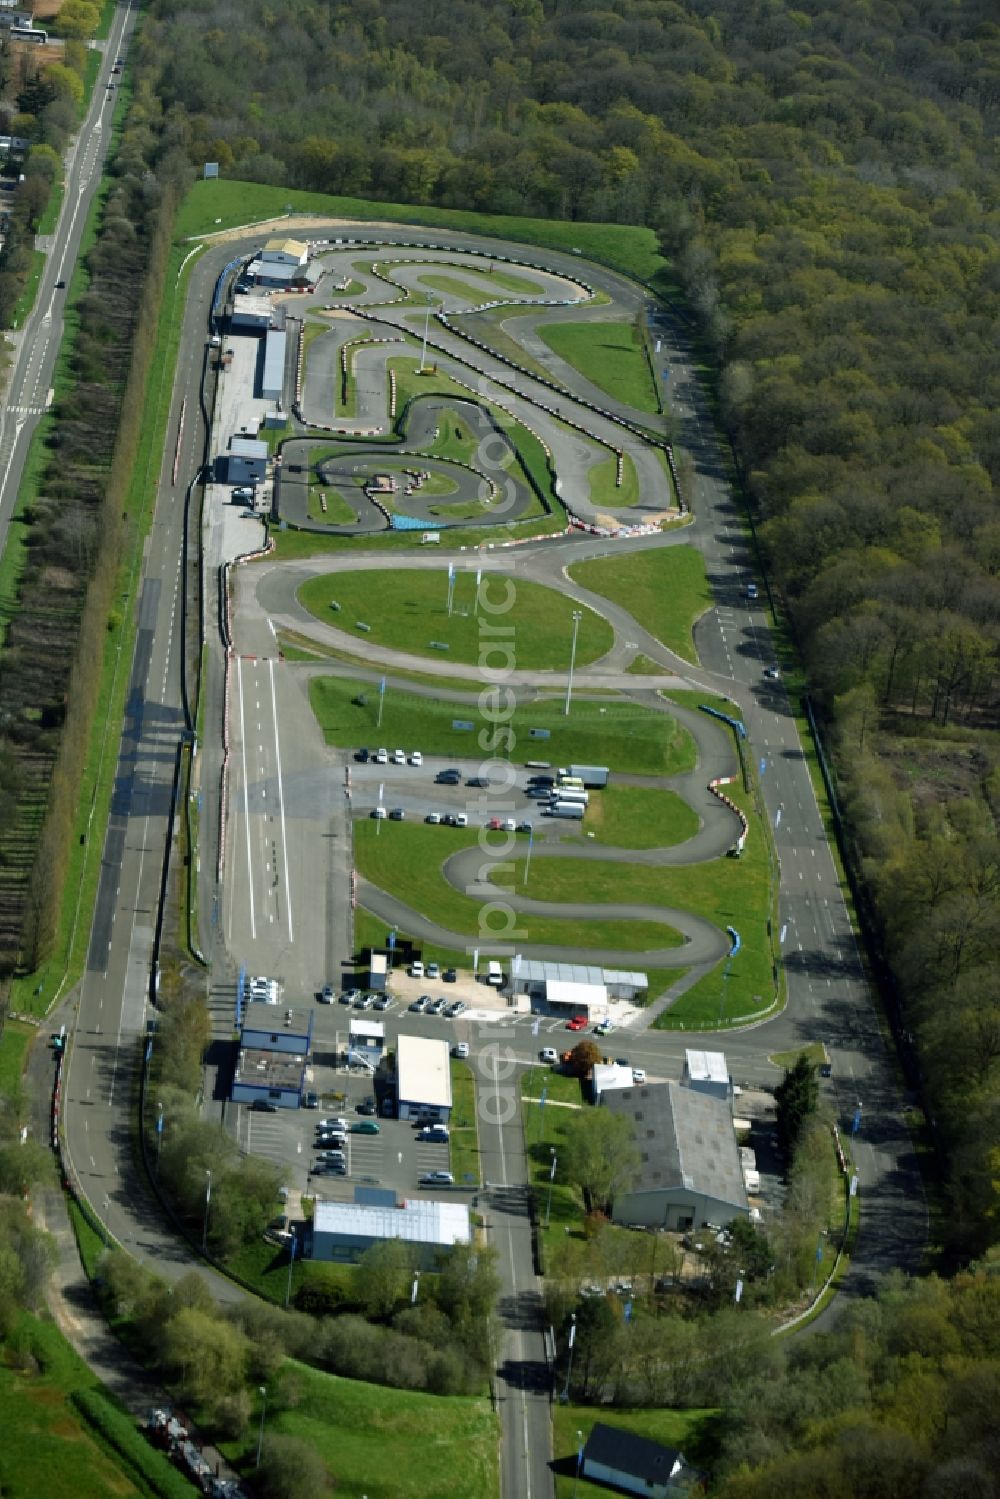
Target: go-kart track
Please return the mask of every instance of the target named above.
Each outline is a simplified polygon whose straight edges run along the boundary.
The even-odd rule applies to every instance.
[[[770,1084],[779,1079],[769,1055],[821,1039],[834,1062],[828,1097],[846,1129],[863,1098],[865,1126],[853,1150],[865,1208],[848,1284],[865,1290],[888,1270],[918,1266],[926,1219],[901,1099],[879,1029],[789,699],[773,665],[768,613],[747,591],[754,567],[684,323],[640,285],[578,256],[443,230],[288,218],[209,236],[194,250],[172,406],[177,448],[165,457],[148,555],[130,715],[66,1089],[67,1137],[88,1141],[71,1162],[75,1180],[116,1236],[174,1278],[188,1267],[191,1252],[145,1204],[130,1153],[128,1046],[144,1034],[153,928],[135,917],[158,903],[159,860],[142,856],[169,833],[174,752],[162,740],[181,719],[175,623],[185,544],[193,555],[200,479],[236,434],[270,440],[257,506],[234,504],[233,480],[206,485],[199,551],[186,576],[204,580],[203,685],[196,760],[198,937],[209,967],[216,1056],[228,1052],[238,969],[277,976],[293,1004],[338,981],[355,951],[355,912],[442,949],[486,948],[475,921],[441,919],[498,898],[544,934],[516,952],[660,971],[659,997],[628,1029],[629,1054],[653,1079],[679,1076],[684,1045],[719,1045],[716,1035],[652,1030],[650,1020],[708,974],[724,980],[733,951],[725,909],[709,919],[696,901],[645,899],[642,880],[689,880],[720,870],[734,892],[771,845],[767,876],[777,899],[743,944],[773,954],[755,1025],[724,1034],[732,1075]],[[539,1039],[499,1011],[486,1031],[475,1016],[426,1028],[469,1041],[480,1098],[481,1198],[504,1285],[503,1342],[497,1373],[503,1499],[552,1494],[548,1377],[531,1249],[521,1115],[490,1111],[513,1086],[485,1066],[500,1033],[513,1072],[537,1062]],[[516,790],[440,786],[442,766],[480,774],[475,738],[421,742],[412,722],[473,720],[482,687],[561,734],[608,715],[620,726],[603,739],[615,784],[682,799],[698,826],[670,847],[621,848],[539,815],[526,786],[526,760],[551,758],[544,739],[515,745]],[[561,634],[527,666],[514,658],[499,676],[439,638],[444,613],[400,607],[414,578],[451,586],[457,591],[533,584],[550,599]],[[593,558],[622,558],[681,545],[700,551],[714,603],[695,625],[696,667],[676,655],[628,611],[570,578],[569,566]],[[230,327],[233,282],[273,235],[309,239],[310,292],[268,295],[269,316],[289,329],[281,397],[260,394],[259,340]],[[533,822],[533,877],[580,868],[588,885],[570,903],[539,898],[537,883],[506,896],[472,837],[495,812]],[[553,350],[572,346],[559,326],[642,329],[641,372],[653,395],[644,408],[622,402]],[[728,701],[743,723],[758,796],[745,859],[724,859],[742,832],[740,816],[707,786],[740,772],[733,732],[693,707],[663,697],[681,689]],[[687,761],[628,771],[626,750],[659,722],[691,748]],[[343,694],[346,712],[369,713],[364,733],[324,732],[313,708],[321,678]],[[569,610],[601,620],[601,645],[577,661],[568,718]],[[325,578],[352,582],[352,614],[306,607],[302,590]],[[357,764],[355,749],[385,745],[423,752],[423,766]],[[444,892],[438,912],[400,884],[392,854],[408,849],[415,884]],[[208,1064],[205,1107],[230,1129],[238,1115]],[[424,825],[424,817],[463,811],[469,832]],[[357,874],[377,837],[382,882]],[[590,353],[588,369],[611,387],[611,368]],[[389,734],[376,728],[383,682]],[[91,1078],[108,1076],[110,1091],[91,1097]],[[372,819],[379,805],[404,814],[398,821]]]

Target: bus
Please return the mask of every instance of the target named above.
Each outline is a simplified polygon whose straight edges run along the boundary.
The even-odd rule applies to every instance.
[[[25,26],[11,26],[8,33],[12,39],[27,41],[37,44],[45,44],[48,40],[48,34],[45,29]]]

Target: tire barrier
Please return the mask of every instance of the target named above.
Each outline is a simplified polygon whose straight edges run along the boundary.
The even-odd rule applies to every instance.
[[[738,818],[741,828],[740,834],[736,842],[728,852],[733,856],[738,857],[743,851],[748,836],[749,826],[746,816],[736,803],[725,793],[720,788],[733,782],[735,778],[731,777],[720,777],[709,782],[707,789],[730,810]],[[720,718],[725,716],[717,713]]]

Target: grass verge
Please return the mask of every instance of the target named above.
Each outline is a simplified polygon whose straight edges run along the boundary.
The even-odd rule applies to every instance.
[[[617,771],[669,776],[695,768],[695,744],[686,730],[664,715],[630,703],[577,700],[568,719],[557,701],[518,707],[501,726],[473,706],[449,704],[387,686],[380,729],[375,729],[379,698],[370,683],[317,675],[310,683],[310,701],[328,743],[345,746],[379,743],[418,746],[424,754],[479,758],[501,753],[516,762],[543,756],[555,763],[612,764]],[[454,721],[475,723],[475,731],[455,730]],[[540,740],[531,737],[531,729],[547,730],[550,737]],[[366,697],[364,705],[352,701],[360,693]]]
[[[452,613],[447,610],[449,587],[447,571],[420,571],[413,568],[323,574],[310,579],[299,589],[298,600],[317,618],[370,644],[435,658],[434,641],[448,646],[446,659],[469,664],[482,663],[484,652],[494,661],[497,655],[525,670],[550,670],[567,664],[573,635],[573,601],[554,589],[518,579],[510,591],[514,607],[502,607],[503,650],[489,651],[490,639],[482,631],[499,623],[495,615],[508,599],[508,582],[487,577],[478,589],[474,573],[458,571],[452,589]],[[615,636],[606,621],[592,610],[584,610],[578,634],[577,663],[581,667],[607,654]]]
[[[552,350],[598,388],[618,401],[640,411],[658,415],[659,405],[640,331],[630,322],[568,322],[562,323],[539,323],[535,332]]]
[[[450,1168],[457,1184],[481,1184],[481,1171],[478,1132],[476,1120],[476,1095],[474,1074],[468,1063],[453,1057],[450,1062],[453,1104],[450,1125]]]
[[[682,843],[694,836],[700,825],[698,815],[682,798],[670,791],[624,786],[610,786],[597,794],[592,794],[583,822],[583,833],[595,841],[620,848],[639,849],[665,848]]]
[[[692,634],[694,622],[713,602],[701,553],[691,546],[678,545],[633,553],[616,558],[591,560],[570,566],[569,573],[574,581],[628,610],[637,623],[686,661],[697,663]]]

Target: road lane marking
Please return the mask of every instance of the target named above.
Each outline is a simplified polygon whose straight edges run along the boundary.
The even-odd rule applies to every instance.
[[[256,931],[253,886],[252,858],[245,738],[244,710],[242,676],[242,663],[238,658],[237,665],[237,676],[240,716],[241,736],[241,750],[243,774],[244,811],[246,834],[246,844],[248,867],[249,907],[251,938],[256,939]]]
[[[292,907],[288,865],[288,853],[282,787],[282,773],[279,740],[278,718],[276,704],[273,661],[269,661],[269,668],[277,776],[277,788],[283,852],[284,874],[289,941],[293,941]]]

